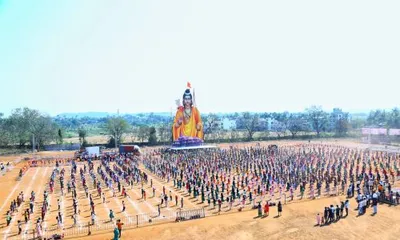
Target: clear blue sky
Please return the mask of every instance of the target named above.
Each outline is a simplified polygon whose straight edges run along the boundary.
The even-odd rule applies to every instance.
[[[301,111],[312,104],[321,105],[327,110],[338,106],[350,112],[378,108],[390,108],[400,105],[399,91],[400,87],[400,1],[320,1],[285,1],[183,0],[179,1],[91,0],[48,1],[34,0],[0,0],[0,111],[8,115],[13,108],[28,106],[52,115],[65,112],[103,111],[114,112],[168,112],[175,107],[175,99],[181,98],[188,80],[195,87],[197,104],[201,112],[272,111]]]

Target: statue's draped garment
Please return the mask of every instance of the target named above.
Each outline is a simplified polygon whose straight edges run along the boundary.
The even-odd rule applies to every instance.
[[[175,116],[173,126],[173,140],[176,141],[180,136],[193,137],[197,137],[201,139],[203,139],[203,127],[201,118],[200,113],[196,107],[192,107],[191,110],[191,115],[188,121],[184,118],[184,107],[180,106],[178,109]],[[183,119],[183,120],[182,124],[178,127],[176,127],[176,123],[180,120],[178,119]],[[196,127],[197,124],[201,125],[200,126],[200,130],[198,131]]]

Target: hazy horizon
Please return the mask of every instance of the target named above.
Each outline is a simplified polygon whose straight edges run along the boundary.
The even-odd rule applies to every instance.
[[[400,67],[400,32],[396,30],[400,21],[400,1],[337,1],[333,2],[321,1],[215,1],[106,1],[98,0],[77,1],[22,1],[0,0],[0,79],[1,83],[0,102],[0,111],[8,116],[13,108],[24,107],[36,109],[53,116],[63,113],[95,112],[124,113],[157,112],[172,112],[176,109],[175,100],[181,97],[189,80],[196,91],[196,102],[200,112],[300,112],[312,105],[321,105],[327,112],[336,107],[348,112],[368,112],[375,109],[391,109],[399,105]]]
[[[106,115],[110,116],[121,115],[121,116],[125,115],[146,114],[153,114],[157,115],[158,114],[164,115],[168,114],[175,115],[175,111],[171,112],[139,112],[135,113],[123,112],[93,112],[87,111],[89,112],[75,112],[61,113],[53,116],[51,117],[55,117],[64,116],[71,117],[75,115],[82,116],[89,116]],[[226,114],[243,113],[241,112],[201,112],[201,114],[211,114],[209,113],[218,114]],[[349,113],[354,115],[363,114],[369,114],[369,112],[349,112]],[[259,113],[257,114],[266,113],[271,113],[273,112],[268,112],[262,111],[264,112],[249,112],[252,113]],[[390,110],[388,109],[383,109],[386,110]],[[326,111],[329,112],[333,112],[331,111]]]

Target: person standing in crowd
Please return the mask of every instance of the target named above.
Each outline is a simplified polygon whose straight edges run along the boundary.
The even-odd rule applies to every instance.
[[[278,212],[278,216],[282,216],[282,206],[281,201],[279,201],[277,207]]]
[[[269,205],[268,201],[267,201],[264,206],[264,216],[269,216]]]
[[[117,227],[115,227],[113,232],[114,234],[113,240],[118,240],[119,238],[119,231]]]
[[[348,212],[350,205],[350,203],[348,199],[345,201],[345,205],[346,217],[348,216]]]
[[[373,214],[374,215],[378,214],[377,213],[378,198],[377,197],[373,197],[372,200]]]
[[[321,218],[319,213],[317,213],[316,220],[317,224],[316,222],[317,226],[319,226],[321,225]]]
[[[122,230],[122,225],[124,225],[124,222],[123,224],[119,218],[117,222],[117,226],[119,233],[119,238],[121,238]]]

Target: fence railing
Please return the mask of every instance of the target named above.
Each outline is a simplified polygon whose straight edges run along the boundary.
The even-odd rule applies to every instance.
[[[183,210],[176,212],[176,220],[179,221],[185,221],[194,219],[203,218],[205,217],[205,212],[204,208],[200,208],[202,209],[187,210]]]
[[[206,217],[204,208],[200,209],[192,209],[176,211],[170,211],[159,214],[158,212],[129,216],[118,218],[124,224],[124,228],[135,228],[161,223],[175,222],[178,220],[188,220],[202,218]],[[55,226],[45,228],[44,227],[41,238],[52,239],[57,235],[64,238],[88,235],[98,232],[115,229],[116,223],[115,218],[113,221],[107,220],[97,220],[94,225],[90,222],[78,225],[70,225],[61,227]],[[15,232],[10,232],[4,237],[7,239],[35,239],[39,237],[35,229],[30,229],[19,235]]]

